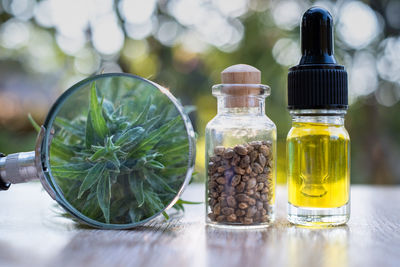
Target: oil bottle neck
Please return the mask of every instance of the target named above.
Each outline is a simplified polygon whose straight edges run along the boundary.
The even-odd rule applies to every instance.
[[[347,112],[345,109],[311,109],[313,110],[305,109],[298,109],[296,110],[290,110],[290,115],[291,113],[293,123],[299,122],[308,123],[320,123],[337,125],[344,126],[344,117]]]

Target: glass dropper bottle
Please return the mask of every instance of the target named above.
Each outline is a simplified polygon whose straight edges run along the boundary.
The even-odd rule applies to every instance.
[[[344,126],[344,118],[348,105],[347,73],[343,66],[337,64],[334,56],[333,41],[333,19],[328,11],[314,6],[303,14],[301,29],[301,35],[302,57],[299,64],[291,68],[288,75],[288,106],[292,119],[292,127],[287,136],[287,172],[288,194],[288,220],[294,224],[314,226],[328,226],[344,224],[348,221],[350,213],[350,163],[349,136]]]

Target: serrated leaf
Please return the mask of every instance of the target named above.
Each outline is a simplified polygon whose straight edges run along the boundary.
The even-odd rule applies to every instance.
[[[119,170],[120,166],[120,162],[116,154],[114,153],[110,155],[111,156],[107,158],[108,162],[109,163],[113,165],[113,168],[109,168],[111,169],[115,172],[120,172]]]
[[[98,98],[95,81],[92,85],[90,95],[90,106],[89,110],[91,123],[95,132],[99,137],[99,138],[103,139],[107,136],[108,130],[105,119],[104,119],[102,111],[102,104],[98,102]]]
[[[97,163],[90,169],[85,178],[84,178],[79,190],[78,197],[79,198],[81,198],[84,193],[89,189],[102,177],[105,167],[104,163]]]
[[[148,121],[143,124],[143,128],[146,129],[146,132],[150,132],[156,124],[160,122],[162,118],[162,116],[158,115],[154,117],[148,120]]]
[[[85,177],[90,169],[90,165],[86,163],[75,163],[71,164],[67,164],[58,166],[54,166],[52,165],[51,169],[52,175],[59,177],[70,178],[68,179],[74,178],[78,178]]]
[[[120,161],[117,155],[118,154],[124,155],[125,153],[120,151],[120,146],[117,146],[113,144],[112,140],[113,136],[106,138],[106,143],[104,147],[100,146],[93,146],[92,145],[91,150],[96,152],[93,155],[88,158],[91,161],[99,161],[106,162],[107,168],[113,171],[119,172],[120,162]],[[111,164],[115,167],[110,168],[108,168],[109,164]]]
[[[183,140],[183,141],[178,143],[174,143],[174,145],[166,146],[162,147],[158,147],[158,150],[165,155],[168,154],[180,154],[183,152],[187,152],[189,148],[189,144],[188,144],[187,140]]]
[[[80,183],[77,181],[68,185],[66,192],[63,192],[65,197],[68,198],[70,198],[72,195],[75,200],[76,200],[75,196],[76,196],[79,189],[79,187]],[[61,186],[64,186],[64,183],[60,183],[57,185]],[[71,181],[66,179],[65,179],[65,181]]]
[[[135,177],[132,175],[130,175],[129,178],[129,182],[130,188],[137,201],[138,207],[141,207],[144,203],[144,194],[143,185],[143,181],[138,181],[137,177]]]
[[[114,113],[115,109],[114,111],[114,105],[109,100],[105,99],[103,99],[102,104],[103,109],[104,113],[105,113],[109,116],[110,116]]]
[[[147,179],[145,180],[155,189],[157,189],[161,191],[166,190],[164,191],[170,192],[175,194],[176,192],[175,190],[171,188],[169,184],[165,181],[165,179],[159,176],[152,171],[147,171],[146,169],[145,174]]]
[[[182,166],[184,167],[171,168],[167,168],[161,171],[161,172],[163,175],[169,177],[167,176],[174,175],[181,175],[185,173],[186,173],[187,169],[187,166]]]
[[[112,201],[110,208],[110,218],[114,218],[122,216],[128,212],[129,212],[129,200],[123,199],[125,198],[122,198]],[[114,196],[114,191],[113,193],[113,198]]]
[[[148,150],[152,148],[156,143],[160,141],[160,139],[159,138],[178,122],[182,119],[179,116],[165,124],[161,127],[158,129],[153,131],[144,139],[141,142],[133,151],[128,154],[128,158],[129,157],[133,155],[137,152],[141,150]]]
[[[152,104],[149,109],[149,111],[147,117],[148,119],[154,116],[157,110],[157,109],[156,105]]]
[[[58,116],[58,117],[55,118],[55,122],[54,123],[63,130],[68,131],[71,135],[81,138],[79,137],[83,136],[83,131],[81,127],[70,121],[64,118]]]
[[[94,145],[98,143],[98,139],[96,137],[93,127],[91,117],[91,113],[89,112],[88,116],[87,116],[85,132],[85,142],[86,148],[90,148],[93,144]]]
[[[106,223],[110,223],[110,208],[111,192],[111,188],[110,177],[107,171],[100,177],[98,184],[97,185],[97,197],[99,205],[101,209],[106,222]]]
[[[147,167],[154,169],[163,169],[166,167],[163,164],[158,161],[153,159],[153,160],[148,161],[145,165]]]
[[[136,127],[132,128],[123,132],[123,134],[119,137],[115,143],[115,145],[122,146],[126,146],[134,142],[139,138],[140,138],[145,131],[142,127]]]
[[[139,115],[133,124],[134,125],[140,125],[144,123],[146,121],[147,117],[151,104],[151,97],[149,97],[144,107],[142,112]]]
[[[98,204],[97,195],[97,189],[95,186],[94,188],[90,190],[90,192],[87,197],[84,203],[84,205],[82,209],[82,213],[91,218],[93,218],[100,219],[98,213],[102,212]]]
[[[53,139],[51,143],[51,156],[53,157],[57,157],[64,160],[69,161],[74,155],[75,154],[75,150],[72,146],[68,146],[56,139]]]
[[[143,212],[142,214],[141,210],[130,208],[129,211],[129,215],[131,219],[132,222],[134,223],[140,221],[143,215]]]
[[[164,208],[164,206],[160,198],[155,192],[151,191],[144,191],[144,195],[146,206],[150,211],[154,214],[160,211]]]

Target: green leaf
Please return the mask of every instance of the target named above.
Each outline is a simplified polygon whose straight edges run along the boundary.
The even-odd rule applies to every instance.
[[[109,100],[105,99],[103,99],[102,104],[103,109],[104,113],[108,114],[106,115],[111,115],[113,114],[115,110],[114,109],[114,105]]]
[[[162,214],[166,220],[169,220],[170,217],[169,216],[164,210],[162,213]]]
[[[53,138],[53,139],[51,142],[51,153],[52,157],[56,157],[60,159],[62,159],[68,161],[75,155],[75,151],[74,147],[66,145],[58,140],[58,139]]]
[[[161,172],[164,176],[177,175],[181,175],[185,173],[186,173],[187,169],[187,166],[183,166],[183,167],[172,168],[171,166],[171,168],[167,168],[161,171]]]
[[[178,142],[181,144],[176,144],[174,143],[173,145],[165,146],[161,148],[158,148],[161,154],[162,152],[164,155],[169,154],[176,154],[180,155],[182,152],[186,152],[187,154],[189,147],[189,143],[188,145],[187,140],[183,140],[182,142]]]
[[[188,201],[180,199],[175,203],[178,204],[197,204],[195,205],[199,204],[201,204],[204,202],[198,202]]]
[[[110,177],[107,171],[100,178],[100,179],[97,185],[97,196],[98,202],[104,216],[106,223],[110,223],[110,208],[111,192],[111,188]]]
[[[201,204],[204,202],[197,202],[187,201],[180,199],[174,204],[173,208],[179,211],[184,211],[184,207],[183,204],[188,204],[192,205]]]
[[[151,97],[148,97],[147,101],[144,107],[142,112],[139,115],[133,124],[134,125],[140,125],[144,123],[146,121],[147,117],[151,104]]]
[[[70,178],[68,179],[85,177],[90,169],[90,165],[86,163],[71,163],[73,164],[68,164],[57,166],[51,166],[51,174],[57,177]]]
[[[107,159],[109,164],[112,164],[113,167],[111,167],[107,166],[107,168],[115,172],[119,173],[120,171],[119,169],[121,164],[120,163],[120,162],[116,154],[114,152],[113,155],[112,153],[108,159]]]
[[[184,211],[184,207],[183,204],[176,203],[176,204],[172,207],[178,211]]]
[[[70,134],[75,136],[79,138],[83,136],[84,133],[83,132],[82,128],[72,121],[70,121],[64,118],[57,116],[54,123],[63,130],[68,131]]]
[[[147,129],[146,130],[146,132],[150,132],[156,124],[160,122],[162,118],[162,116],[158,115],[154,117],[147,121],[148,122],[143,123],[143,128]]]
[[[152,191],[144,191],[144,195],[146,206],[147,209],[153,214],[159,212],[165,207],[160,198],[158,194]]]
[[[104,163],[97,163],[90,169],[85,178],[84,178],[79,190],[78,197],[79,198],[81,198],[84,193],[89,189],[102,177],[105,167]]]
[[[92,145],[91,150],[96,152],[91,156],[88,159],[93,162],[97,161],[98,162],[105,162],[106,164],[107,169],[114,172],[118,172],[119,174],[120,161],[117,154],[122,155],[123,155],[127,154],[121,151],[120,150],[120,146],[115,146],[112,141],[113,136],[106,138],[106,143],[104,147],[102,146],[93,146]],[[111,164],[114,166],[110,167],[110,165]]]
[[[108,130],[105,119],[104,119],[102,111],[102,106],[100,102],[99,104],[98,98],[95,81],[92,85],[91,89],[90,98],[90,108],[89,110],[91,123],[96,134],[102,139],[104,139],[108,132]]]
[[[95,150],[97,151],[89,157],[90,162],[91,161],[95,161],[106,156],[108,152],[106,147],[100,147],[100,148]],[[93,145],[92,148],[94,147]]]
[[[128,200],[124,198],[122,198],[112,201],[110,208],[110,218],[114,218],[122,216],[127,213],[129,212],[130,206],[129,200]],[[112,197],[114,198],[114,191]]]
[[[174,194],[176,193],[176,190],[172,189],[165,179],[157,175],[155,172],[146,170],[145,169],[144,173],[147,179],[146,180],[153,188],[158,190],[162,192],[162,191],[166,190],[164,191],[170,192]]]
[[[129,179],[130,188],[137,201],[138,207],[141,207],[144,203],[144,197],[143,182],[142,180],[140,181],[137,180],[137,177],[134,177],[132,174],[131,176],[130,174]]]
[[[91,117],[91,113],[89,111],[86,122],[85,135],[85,142],[86,148],[90,148],[93,145],[97,144],[98,140],[96,137],[92,123]]]
[[[36,131],[39,132],[41,131],[41,127],[36,122],[33,118],[29,112],[28,115],[28,119]]]
[[[145,166],[148,167],[155,169],[163,169],[166,167],[163,164],[156,160],[151,160],[147,162],[146,162]]]
[[[145,131],[142,127],[134,127],[123,132],[123,134],[119,137],[115,143],[115,145],[120,146],[125,146],[134,142],[140,138]]]
[[[133,155],[137,152],[143,150],[147,150],[151,149],[154,145],[160,141],[160,137],[167,132],[167,131],[181,120],[181,117],[177,116],[176,118],[163,125],[163,126],[156,130],[155,130],[148,135],[135,149],[128,154],[128,158],[129,157]]]
[[[76,196],[79,189],[80,183],[77,181],[72,182],[74,183],[68,183],[66,188],[68,188],[69,189],[65,191],[67,192],[63,192],[65,197],[68,198],[73,197],[73,199],[78,200],[74,197]],[[72,180],[64,179],[63,178],[63,182],[58,184],[59,186],[63,187],[65,186],[65,182],[69,182]]]
[[[90,192],[85,200],[79,200],[81,201],[85,201],[80,205],[83,205],[82,212],[82,213],[91,218],[95,219],[99,218],[99,213],[101,213],[101,210],[98,203],[97,194],[97,188],[95,187],[91,189]]]
[[[129,215],[131,219],[132,222],[134,223],[140,221],[143,216],[143,215],[142,211],[138,209],[130,208],[129,211]]]

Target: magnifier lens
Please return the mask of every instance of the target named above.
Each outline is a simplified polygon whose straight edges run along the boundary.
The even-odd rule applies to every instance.
[[[47,177],[55,192],[59,203],[78,218],[92,225],[106,228],[134,226],[159,214],[176,201],[184,186],[190,178],[193,167],[193,132],[189,121],[174,98],[164,89],[146,80],[131,75],[119,74],[108,75],[104,74],[82,81],[67,91],[55,104],[49,114],[45,124],[47,130],[45,138],[50,147],[44,152],[49,171]],[[53,129],[53,134],[48,130]]]

